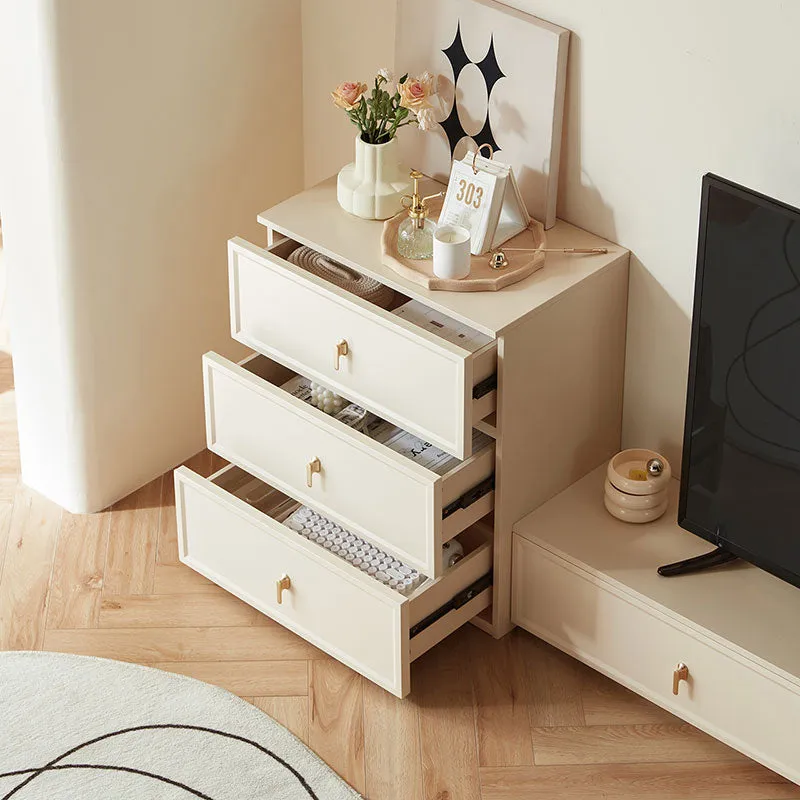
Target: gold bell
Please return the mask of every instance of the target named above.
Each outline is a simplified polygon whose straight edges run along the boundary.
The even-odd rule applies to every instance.
[[[509,266],[509,262],[505,254],[502,250],[498,250],[491,253],[489,259],[489,264],[492,269],[499,270],[504,269]]]

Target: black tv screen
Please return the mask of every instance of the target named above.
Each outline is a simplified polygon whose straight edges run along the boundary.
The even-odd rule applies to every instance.
[[[679,525],[800,587],[800,211],[713,175],[705,175],[703,182],[679,514]]]

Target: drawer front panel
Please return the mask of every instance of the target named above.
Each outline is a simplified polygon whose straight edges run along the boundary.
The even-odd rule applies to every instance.
[[[208,447],[256,476],[316,509],[358,534],[375,541],[427,575],[438,574],[441,539],[441,483],[437,476],[382,446],[374,443],[238,366],[212,353],[204,356]],[[307,486],[307,465],[317,457],[322,470],[311,476],[312,487]]]
[[[702,637],[700,633],[677,627],[673,619],[631,597],[618,595],[612,587],[516,534],[513,541],[512,621],[593,666],[647,698],[795,781],[800,780],[800,753],[796,745],[796,722],[800,717],[800,693],[780,677]],[[680,683],[678,696],[672,693],[673,671],[681,661],[689,667],[689,681]]]
[[[232,334],[236,339],[319,382],[458,457],[465,458],[471,451],[473,354],[412,326],[394,315],[321,280],[262,249],[235,238],[229,245]],[[335,368],[336,344],[342,340],[347,341],[348,354],[339,359],[339,369]]]
[[[407,600],[368,578],[353,574],[336,563],[337,559],[215,485],[183,467],[175,472],[179,544],[181,561],[394,694],[402,697],[409,689]],[[282,593],[282,603],[278,604],[276,582],[285,574],[291,578],[291,588]]]

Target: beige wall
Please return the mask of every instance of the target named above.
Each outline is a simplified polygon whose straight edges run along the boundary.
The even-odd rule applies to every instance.
[[[370,80],[381,67],[391,67],[394,59],[394,24],[396,0],[302,0],[303,60],[303,120],[305,147],[305,182],[308,187],[328,177],[353,159],[355,129],[343,113],[330,102],[330,91],[339,83],[346,80]]]
[[[506,0],[509,4],[572,30],[565,139],[561,172],[559,216],[624,245],[633,250],[624,425],[624,443],[662,449],[677,465],[682,433],[701,175],[710,170],[795,205],[800,203],[800,96],[795,84],[800,70],[800,51],[796,39],[800,24],[800,3],[771,0],[752,2],[721,0],[602,0]],[[340,10],[311,25],[307,10],[326,7],[324,0],[304,0],[304,60],[307,181],[333,173],[350,157],[342,122],[326,104],[321,90],[340,77],[363,77],[390,57],[392,36],[384,23],[386,3],[353,2],[330,4]],[[328,54],[325,58],[309,57],[309,46]],[[367,31],[364,48],[357,47],[360,33]]]
[[[73,511],[97,510],[198,451],[205,444],[200,354],[210,349],[233,353],[228,314],[226,239],[235,235],[266,241],[255,214],[303,187],[301,4],[296,0],[0,0],[0,83],[4,115],[0,140],[0,202],[9,285],[23,474],[29,484]]]

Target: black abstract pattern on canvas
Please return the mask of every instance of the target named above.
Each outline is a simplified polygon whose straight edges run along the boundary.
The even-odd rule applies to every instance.
[[[487,91],[487,110],[484,124],[479,132],[471,137],[479,147],[488,143],[495,152],[500,149],[493,134],[489,117],[488,103],[495,85],[500,79],[507,77],[501,70],[496,57],[493,36],[491,37],[489,49],[483,59],[478,62],[471,61],[463,46],[459,21],[453,42],[443,52],[450,62],[453,72],[453,81],[455,86],[464,67],[474,63],[480,71],[486,83]],[[457,103],[454,98],[453,106],[447,118],[440,123],[447,136],[452,155],[459,141],[465,136],[469,136],[462,126],[458,112]]]

